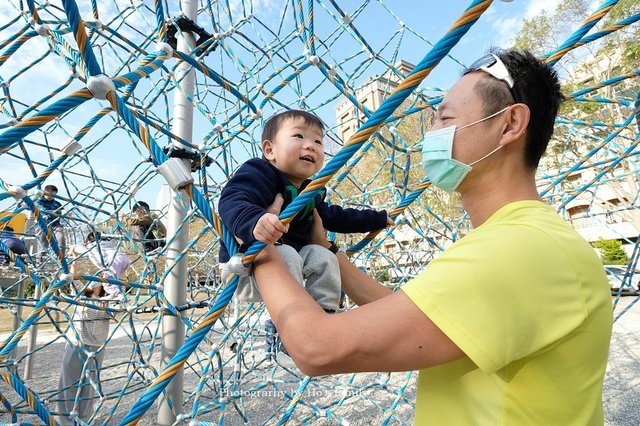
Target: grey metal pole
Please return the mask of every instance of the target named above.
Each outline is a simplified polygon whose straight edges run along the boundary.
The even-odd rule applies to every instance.
[[[22,306],[23,305],[19,304],[11,310],[14,315],[13,321],[12,332],[15,332],[19,327],[21,323],[22,310]],[[23,278],[18,285],[17,296],[18,300],[23,299],[25,294],[25,287],[26,283]],[[9,358],[15,359],[17,352],[18,347],[16,346],[9,356]]]
[[[27,346],[27,357],[26,355],[24,374],[25,379],[31,379],[33,370],[33,363],[35,356],[35,352],[37,340],[37,322],[30,327],[29,332],[29,340]],[[34,300],[38,301],[42,293],[41,289],[42,285],[35,288]]]
[[[177,264],[175,260],[187,245],[189,236],[188,225],[178,230],[186,215],[184,205],[189,203],[189,197],[182,191],[176,192],[171,189],[171,197],[168,215],[167,237],[168,241],[172,240],[167,249],[166,264],[167,269],[172,268],[164,283],[164,292],[167,302],[176,305],[182,305],[186,303],[186,296],[188,259],[185,255]],[[176,79],[180,82],[181,90],[174,91],[174,102],[172,132],[186,141],[192,142],[193,124],[193,105],[185,95],[192,96],[194,89],[194,72],[188,63],[181,63],[176,70]],[[176,419],[176,413],[180,414],[183,406],[183,372],[181,369],[174,377],[159,400],[157,421],[158,425],[172,425]],[[164,315],[162,322],[162,349],[161,366],[164,367],[172,358],[184,343],[185,337],[185,326],[179,318],[169,315]],[[195,45],[195,39],[191,33],[183,33],[178,39],[177,49],[184,52],[189,52]],[[181,0],[181,10],[186,17],[196,21],[197,7],[197,0]],[[185,159],[188,169],[190,169],[190,163]],[[183,147],[174,141],[174,146]],[[173,409],[169,407],[169,398]]]

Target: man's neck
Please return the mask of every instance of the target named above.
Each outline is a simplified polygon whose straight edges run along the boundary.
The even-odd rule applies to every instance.
[[[468,214],[474,229],[481,225],[497,211],[501,208],[513,202],[527,200],[533,200],[542,201],[537,191],[534,175],[519,175],[514,182],[514,175],[511,182],[505,182],[503,179],[501,184],[485,185],[483,191],[478,191],[477,189],[461,191],[461,195],[463,207]]]

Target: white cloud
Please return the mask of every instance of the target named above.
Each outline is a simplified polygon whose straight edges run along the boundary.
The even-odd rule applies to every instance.
[[[518,32],[522,24],[522,19],[515,17],[509,17],[507,18],[499,18],[492,22],[492,26],[495,31],[495,34],[493,44],[499,47],[506,47],[512,44],[513,39]]]
[[[492,17],[491,26],[495,30],[495,34],[492,43],[497,46],[502,47],[506,47],[511,45],[515,36],[517,35],[521,28],[525,19],[530,19],[539,15],[544,11],[550,15],[554,12],[561,0],[533,0],[528,2],[523,14],[519,16],[510,15],[501,17]]]
[[[560,0],[534,0],[529,2],[526,10],[524,16],[525,19],[529,19],[538,15],[543,11],[550,13],[554,11],[560,2]]]

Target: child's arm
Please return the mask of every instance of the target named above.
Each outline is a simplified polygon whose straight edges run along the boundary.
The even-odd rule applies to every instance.
[[[371,209],[360,210],[351,208],[345,208],[335,205],[330,205],[324,201],[317,205],[317,210],[326,229],[333,232],[346,233],[358,233],[369,232],[385,228],[387,226],[393,225],[393,221],[389,217],[386,211],[378,211]]]
[[[253,159],[242,165],[232,177],[223,189],[218,206],[219,215],[224,225],[230,230],[232,234],[240,239],[249,246],[257,240],[266,242],[273,231],[279,227],[274,221],[273,214],[269,214],[265,209],[273,202],[278,190],[279,177],[269,166],[261,160]],[[275,217],[278,223],[283,226],[281,222]]]
[[[289,226],[281,222],[278,216],[284,202],[283,195],[278,193],[271,205],[267,207],[267,211],[258,221],[253,231],[254,236],[257,240],[267,244],[275,243],[282,235],[288,231]]]
[[[131,216],[126,218],[126,221],[129,226],[142,226],[147,227],[151,225],[152,223],[152,219],[150,215],[145,215],[141,217],[135,216]]]

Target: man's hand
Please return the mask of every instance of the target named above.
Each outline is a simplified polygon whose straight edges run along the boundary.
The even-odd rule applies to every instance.
[[[328,248],[330,244],[327,238],[323,225],[322,220],[315,208],[313,212],[313,217],[314,221],[311,233],[310,243],[319,245],[323,247]]]
[[[267,212],[259,219],[254,228],[253,233],[254,238],[257,240],[267,244],[271,244],[277,241],[282,235],[288,231],[289,225],[286,225],[278,219],[278,215],[282,207],[284,200],[281,194],[277,194],[273,203],[267,208]]]

